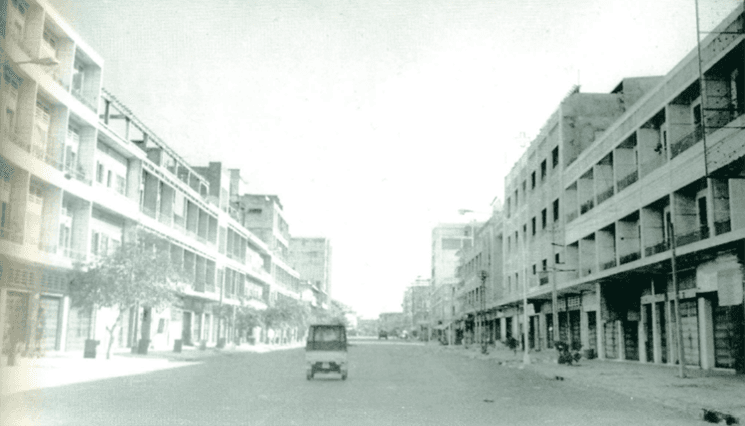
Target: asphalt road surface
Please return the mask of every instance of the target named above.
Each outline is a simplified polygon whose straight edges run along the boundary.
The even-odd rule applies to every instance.
[[[432,347],[392,340],[388,341],[354,341],[349,350],[349,378],[343,382],[337,374],[318,374],[314,380],[306,381],[303,348],[265,353],[235,353],[217,356],[191,366],[132,376],[97,381],[11,395],[3,403],[12,425],[387,425],[699,425],[706,424],[653,404],[597,389],[581,387],[569,381],[549,380],[528,371],[498,366],[495,362],[468,358]]]

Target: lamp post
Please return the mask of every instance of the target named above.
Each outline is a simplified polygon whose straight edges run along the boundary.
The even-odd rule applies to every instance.
[[[485,270],[480,270],[479,277],[481,281],[480,293],[481,311],[480,319],[481,343],[481,351],[484,355],[488,354],[487,345],[486,332],[485,328],[486,302],[485,292],[486,290],[486,280],[488,277],[488,272]]]

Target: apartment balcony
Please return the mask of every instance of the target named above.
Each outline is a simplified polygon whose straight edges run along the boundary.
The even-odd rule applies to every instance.
[[[605,270],[613,268],[617,266],[616,260],[614,259],[609,261],[601,263],[600,266],[600,271]]]
[[[73,178],[88,185],[92,185],[92,180],[88,179],[84,169],[78,164],[76,165],[66,165],[64,169],[65,177],[69,179]]]
[[[81,251],[76,250],[69,247],[62,247],[60,251],[63,256],[69,259],[80,261],[86,261],[87,257],[86,253]]]
[[[31,152],[31,144],[23,139],[20,134],[16,131],[6,128],[4,132],[4,137],[12,143],[18,146],[27,152]]]
[[[588,200],[588,201],[580,205],[580,214],[584,214],[594,208],[594,201],[592,200]]]
[[[636,182],[638,179],[638,175],[639,175],[637,170],[636,170],[631,173],[620,179],[617,183],[619,192],[629,186]]]
[[[94,112],[97,112],[97,102],[95,97],[90,97],[86,96],[79,90],[73,90],[71,93],[75,98],[83,104]]]
[[[27,45],[19,34],[14,31],[10,31],[8,34],[8,39],[16,46],[25,53],[28,57],[33,58],[34,56],[31,50]]]
[[[731,222],[728,218],[727,220],[719,221],[715,222],[714,225],[715,235],[720,235],[729,232],[731,232]]]
[[[612,186],[607,189],[601,192],[597,195],[597,200],[598,204],[602,203],[610,198],[614,195],[614,190]]]
[[[695,130],[674,143],[671,144],[671,154],[673,158],[694,145],[703,138],[703,126],[698,125]]]
[[[634,252],[621,256],[620,257],[619,262],[621,265],[635,261],[641,258],[641,253],[639,252]]]
[[[650,256],[666,251],[669,249],[669,245],[667,241],[664,241],[659,243],[645,248],[645,256],[649,257]]]
[[[24,235],[23,228],[19,226],[11,225],[7,225],[0,228],[0,240],[7,240],[17,244],[23,244],[23,239]]]
[[[684,234],[676,236],[676,246],[682,246],[700,241],[709,237],[709,228],[706,226],[702,226],[697,230]]]

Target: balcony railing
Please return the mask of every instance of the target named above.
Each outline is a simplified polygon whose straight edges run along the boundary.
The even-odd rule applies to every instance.
[[[676,245],[681,246],[693,243],[709,237],[709,228],[706,226],[702,226],[697,230],[684,234],[676,236]]]
[[[600,270],[606,270],[617,266],[616,261],[615,259],[612,260],[608,261],[600,264]]]
[[[599,204],[605,201],[610,198],[614,195],[614,190],[612,186],[611,187],[601,192],[597,195],[597,200],[598,204]]]
[[[73,249],[69,247],[62,247],[62,255],[67,258],[80,261],[85,261],[86,259],[86,253],[76,250]]]
[[[545,277],[539,277],[539,285],[547,285],[549,282],[549,277],[547,276],[543,276]]]
[[[159,213],[158,215],[157,213],[157,220],[161,223],[165,225],[170,226],[172,225],[172,219],[171,215],[168,215]]]
[[[632,262],[641,258],[641,253],[639,252],[634,252],[621,256],[619,260],[620,264],[624,264]]]
[[[154,219],[157,219],[157,214],[155,210],[150,208],[143,205],[140,205],[140,211],[146,215]]]
[[[620,191],[624,189],[634,183],[638,180],[638,172],[639,171],[635,170],[634,171],[622,178],[617,182],[618,187],[618,191]]]
[[[25,142],[21,136],[17,131],[13,131],[7,128],[6,128],[4,133],[6,138],[11,142],[25,150],[27,152],[31,152],[31,145],[29,142]]]
[[[61,161],[57,158],[48,152],[46,147],[43,147],[38,145],[34,145],[32,150],[35,157],[45,162],[55,168],[59,170],[63,170],[63,165]]]
[[[645,256],[649,257],[650,256],[666,251],[669,249],[669,245],[667,241],[664,241],[657,244],[651,246],[645,247]]]
[[[566,217],[567,223],[571,222],[572,221],[578,217],[578,213],[576,210],[568,213],[567,213]]]
[[[671,154],[673,158],[694,145],[700,140],[702,139],[703,133],[703,126],[697,125],[695,130],[682,138],[671,145]]]
[[[714,223],[715,235],[720,235],[729,232],[731,232],[731,222],[728,218],[727,220],[717,221]]]
[[[23,232],[22,228],[13,226],[9,226],[0,227],[0,239],[7,240],[17,244],[23,244]]]
[[[83,95],[81,91],[77,90],[73,90],[72,93],[74,97],[90,109],[95,112],[97,112],[96,99],[94,98],[90,98]]]
[[[88,180],[85,171],[79,166],[73,165],[71,166],[66,166],[64,170],[65,174],[68,179],[73,177],[77,180],[90,185],[93,183],[89,178]]]
[[[594,201],[592,200],[588,200],[588,201],[580,205],[580,214],[583,214],[589,211],[594,208]]]

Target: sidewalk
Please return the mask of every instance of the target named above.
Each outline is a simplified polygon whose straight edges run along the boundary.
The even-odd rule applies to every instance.
[[[627,397],[642,399],[660,404],[686,413],[694,418],[703,419],[704,409],[728,414],[738,419],[740,424],[745,424],[745,377],[721,370],[706,371],[690,367],[686,368],[686,378],[678,378],[678,366],[666,366],[627,361],[580,360],[578,365],[560,365],[556,362],[557,354],[555,350],[547,350],[530,353],[531,364],[523,365],[523,352],[514,353],[498,343],[496,347],[489,347],[489,355],[482,355],[478,345],[472,345],[467,350],[461,346],[440,346],[428,345],[436,350],[455,353],[475,359],[484,359],[495,363],[501,367],[531,370],[552,380],[562,380],[571,381],[581,386],[607,389]]]
[[[305,343],[297,343],[285,345],[230,345],[222,349],[212,347],[202,350],[191,347],[184,347],[181,353],[170,351],[149,351],[147,355],[132,354],[129,349],[112,352],[111,359],[105,359],[105,352],[99,351],[96,359],[84,359],[82,351],[62,353],[53,353],[41,358],[19,358],[16,366],[6,367],[6,356],[0,362],[0,396],[21,392],[124,376],[136,375],[156,371],[193,365],[210,357],[231,355],[235,353],[248,352],[262,353],[301,347]]]

